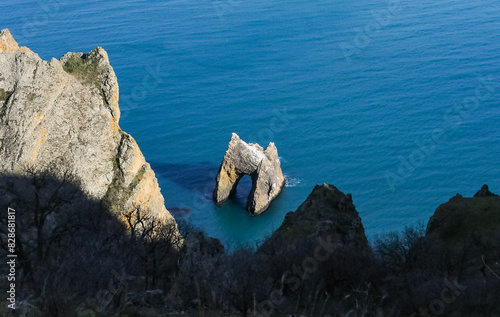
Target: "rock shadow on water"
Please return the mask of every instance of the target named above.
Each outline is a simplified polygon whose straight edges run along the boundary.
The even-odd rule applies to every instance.
[[[170,213],[176,220],[178,219],[185,218],[189,217],[191,213],[191,209],[186,207],[167,207],[167,209]]]
[[[211,194],[215,185],[215,179],[219,167],[220,166],[210,162],[204,162],[189,164],[170,164],[155,162],[150,162],[151,165],[157,176],[167,179],[188,190],[205,194],[205,193],[209,193],[211,198]]]

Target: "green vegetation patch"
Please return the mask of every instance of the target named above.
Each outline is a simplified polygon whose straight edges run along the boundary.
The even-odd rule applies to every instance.
[[[71,74],[79,74],[88,73],[87,69],[86,71],[87,66],[82,58],[76,55],[72,55],[68,61],[66,63],[63,68],[65,71]]]
[[[30,92],[27,97],[27,99],[30,101],[32,101],[38,96],[34,93]]]
[[[113,170],[114,174],[113,179],[102,201],[105,208],[114,212],[118,213],[122,211],[124,205],[123,200],[127,201],[123,195],[123,186],[124,180],[122,174],[121,176],[119,161],[118,157],[111,158],[113,166]]]
[[[143,165],[137,174],[134,178],[134,179],[129,185],[129,190],[132,191],[134,190],[142,179],[146,171],[146,167],[147,166]]]
[[[72,55],[63,67],[66,72],[73,75],[81,80],[86,83],[95,85],[100,91],[100,85],[98,77],[100,73],[99,66],[97,61],[82,58],[77,55]]]
[[[0,101],[6,101],[12,93],[11,91],[5,91],[4,89],[0,88]]]
[[[120,169],[120,165],[118,157],[113,157],[111,160],[113,164],[114,177],[103,199],[103,203],[105,207],[114,212],[118,214],[123,211],[123,208],[128,199],[132,196],[133,192],[139,183],[142,179],[146,171],[145,165],[141,168],[128,187],[125,185],[125,181],[121,173]]]

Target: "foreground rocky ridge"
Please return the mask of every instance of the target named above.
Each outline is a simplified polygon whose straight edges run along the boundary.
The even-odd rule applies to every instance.
[[[438,207],[432,217],[430,218],[427,226],[426,235],[439,237],[439,238],[449,242],[458,242],[471,241],[476,234],[489,234],[500,228],[500,197],[490,192],[487,185],[483,185],[481,189],[472,198],[466,198],[459,194],[453,197],[447,202]]]
[[[239,250],[233,254],[224,254],[218,241],[197,235],[194,239],[202,242],[186,251],[180,262],[180,277],[185,288],[176,289],[171,300],[184,309],[189,307],[200,314],[209,311],[228,316],[238,315],[273,316],[291,315],[312,316],[361,316],[499,316],[500,312],[497,302],[500,292],[500,201],[497,195],[491,193],[486,185],[472,198],[465,198],[458,195],[436,209],[427,226],[427,230],[419,228],[408,228],[401,234],[391,233],[369,245],[358,213],[349,194],[345,194],[332,185],[317,185],[296,211],[287,214],[283,223],[256,251]]]
[[[59,176],[71,174],[87,196],[102,202],[117,213],[132,213],[140,209],[143,215],[165,221],[174,221],[166,207],[154,172],[146,161],[135,140],[120,128],[119,91],[117,80],[105,50],[99,47],[87,54],[79,53],[68,53],[59,60],[44,61],[35,53],[19,46],[7,29],[0,32],[0,174],[7,176],[33,174],[49,171]],[[5,197],[3,203],[8,204],[9,197]]]
[[[280,251],[289,246],[309,240],[315,241],[318,239],[328,239],[330,244],[343,247],[348,247],[359,250],[364,249],[368,249],[368,243],[360,217],[353,203],[351,194],[344,194],[333,185],[325,184],[316,186],[308,197],[298,208],[295,212],[289,212],[286,216],[281,226],[264,243],[260,248],[260,251],[267,252],[273,252]]]

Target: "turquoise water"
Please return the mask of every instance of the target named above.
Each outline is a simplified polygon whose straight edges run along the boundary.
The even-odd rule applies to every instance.
[[[157,174],[168,208],[189,208],[192,222],[230,247],[255,245],[280,225],[286,213],[296,209],[318,183],[332,183],[342,191],[351,193],[369,236],[427,221],[436,207],[458,192],[470,196],[486,182],[493,192],[500,192],[500,107],[500,3],[491,0],[457,1],[294,0],[148,1],[14,1],[0,2],[1,28],[8,27],[19,43],[29,47],[45,59],[58,58],[68,51],[87,52],[99,45],[106,49],[119,80],[122,115],[121,127],[134,136]],[[215,176],[233,131],[249,142],[257,142],[264,146],[271,141],[276,143],[289,184],[265,214],[254,218],[244,211],[245,195],[250,187],[248,176],[240,185],[237,197],[218,209],[211,200]]]

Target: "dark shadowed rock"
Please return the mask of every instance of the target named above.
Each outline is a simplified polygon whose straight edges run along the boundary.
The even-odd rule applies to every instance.
[[[289,212],[286,216],[282,224],[273,234],[270,238],[265,241],[260,250],[266,252],[271,250],[278,250],[283,247],[308,240],[317,240],[320,238],[327,242],[331,246],[351,246],[355,248],[366,249],[368,245],[361,219],[353,204],[352,198],[351,194],[345,194],[338,190],[335,186],[326,184],[316,186],[306,200],[299,207],[296,212]]]
[[[448,202],[441,205],[437,208],[433,216],[429,220],[426,231],[426,236],[434,235],[448,241],[465,241],[470,239],[473,234],[477,233],[486,234],[500,228],[500,197],[490,192],[487,185],[483,185],[480,191],[475,194],[473,198],[465,198],[458,194],[450,199]]]
[[[218,288],[222,282],[221,273],[224,269],[222,266],[225,255],[224,247],[218,239],[208,237],[201,232],[194,232],[185,239],[184,247],[182,255],[178,262],[178,277],[169,292],[171,302],[182,307],[196,307],[203,304],[201,293],[206,292],[212,293],[212,291]]]
[[[250,175],[252,178],[252,187],[247,202],[247,210],[253,214],[259,214],[267,209],[271,201],[277,197],[283,188],[285,181],[281,169],[276,146],[271,142],[265,150],[257,144],[248,144],[240,139],[238,135],[233,133],[218,173],[216,177],[216,185],[212,196],[218,205],[223,204],[229,197],[235,193],[238,184],[241,178],[245,175]]]
[[[201,232],[195,232],[188,237],[185,241],[186,252],[188,255],[197,254],[204,256],[209,257],[219,256],[224,254],[224,247],[218,239],[214,238],[208,237]]]
[[[499,196],[490,192],[489,189],[488,185],[484,184],[481,189],[473,196],[475,197],[499,197]]]

